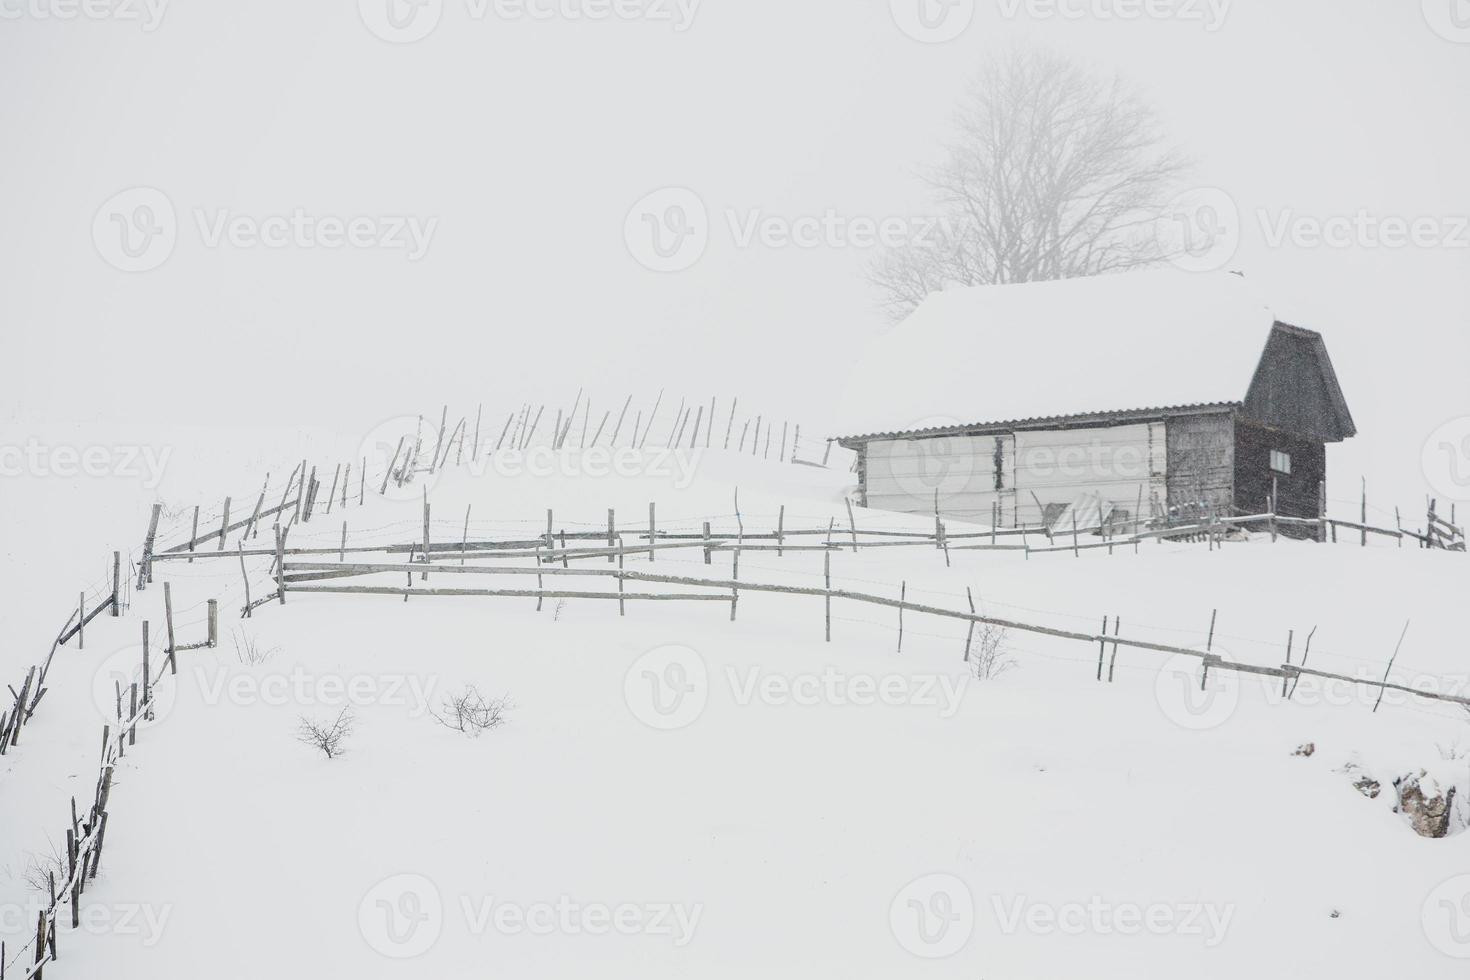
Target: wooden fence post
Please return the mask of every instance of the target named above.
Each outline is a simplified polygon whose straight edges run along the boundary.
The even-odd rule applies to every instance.
[[[210,598],[207,602],[208,618],[208,647],[213,648],[218,647],[218,600]]]
[[[1361,531],[1361,547],[1367,548],[1368,538],[1368,533],[1366,529],[1368,517],[1367,510],[1366,485],[1366,477],[1362,477],[1362,484],[1361,513],[1361,523],[1363,527]]]
[[[229,521],[231,501],[230,497],[224,498],[223,512],[219,543],[217,549],[219,551],[223,551],[225,546],[225,541],[229,527]]]
[[[113,551],[113,583],[111,617],[120,617],[121,592],[120,563],[120,551]]]
[[[148,583],[151,579],[152,571],[151,567],[158,524],[160,518],[162,505],[156,502],[152,507],[149,529],[146,536],[141,560],[137,587],[139,591],[144,591]]]
[[[401,453],[406,436],[401,435],[384,476],[380,490],[380,495],[385,495],[389,481],[397,463],[398,458]]]
[[[164,586],[166,629],[167,644],[166,653],[171,675],[177,673],[176,658],[176,646],[171,595],[171,582],[165,581]]]
[[[737,609],[739,593],[738,586],[732,586],[730,620],[735,622]],[[738,548],[732,551],[732,581],[738,582],[740,550]]]
[[[615,509],[609,507],[607,521],[608,535],[607,539],[608,547],[610,550],[609,559],[609,563],[614,563],[617,557],[611,553],[611,549],[616,548],[616,536]]]
[[[904,619],[903,614],[906,601],[906,580],[901,583],[901,592],[900,601],[898,607],[898,629],[897,650],[898,654],[902,652],[902,646],[904,627]]]
[[[284,578],[284,533],[278,522],[274,527],[276,547],[276,578],[279,604],[285,604],[286,584]]]
[[[830,548],[824,551],[824,582],[825,594],[824,598],[825,614],[825,641],[831,643],[831,606],[832,598],[831,593],[832,589],[831,580],[831,552]]]
[[[1328,539],[1327,518],[1327,501],[1326,486],[1325,481],[1319,481],[1318,494],[1318,515],[1319,519],[1318,536],[1318,543],[1326,544]]]
[[[649,558],[650,564],[654,563],[656,559],[656,534],[655,503],[650,501],[649,508]]]
[[[423,551],[425,562],[425,570],[421,572],[420,581],[426,581],[428,576],[427,568],[430,561],[430,538],[431,534],[430,527],[430,505],[427,499],[427,489],[425,487],[423,497]]]
[[[198,527],[200,512],[200,506],[196,504],[193,511],[193,516],[191,530],[191,537],[189,543],[189,551],[191,555],[195,552],[198,535]],[[191,556],[187,561],[191,564],[194,562]]]
[[[963,659],[967,663],[970,661],[973,637],[975,629],[976,623],[972,618],[968,625],[967,636]],[[970,611],[972,616],[976,615],[976,609],[971,588],[967,586],[966,593]]]

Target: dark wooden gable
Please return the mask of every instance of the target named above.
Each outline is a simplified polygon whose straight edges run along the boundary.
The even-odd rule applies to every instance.
[[[1323,442],[1338,442],[1356,435],[1356,429],[1321,334],[1277,321],[1272,330],[1241,411],[1244,418],[1265,426]]]

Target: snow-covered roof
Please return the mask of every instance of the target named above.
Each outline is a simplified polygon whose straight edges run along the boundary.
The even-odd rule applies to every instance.
[[[1275,318],[1242,277],[1227,273],[1203,275],[1173,270],[1152,270],[1043,283],[955,288],[932,294],[904,322],[871,344],[848,381],[841,406],[843,431],[855,434],[889,433],[1139,410],[1244,402]]]

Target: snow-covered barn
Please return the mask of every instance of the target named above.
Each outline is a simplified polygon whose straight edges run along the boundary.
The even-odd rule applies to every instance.
[[[1278,514],[1317,517],[1326,479],[1326,445],[1355,436],[1357,432],[1321,334],[1279,321],[1236,274],[1197,275],[1167,270],[1030,284],[952,289],[932,294],[904,322],[872,345],[851,378],[841,411],[851,434],[838,441],[857,453],[860,499],[867,507],[943,516],[1005,527],[1051,525],[1070,511],[1126,521],[1132,516],[1262,513],[1274,489]]]

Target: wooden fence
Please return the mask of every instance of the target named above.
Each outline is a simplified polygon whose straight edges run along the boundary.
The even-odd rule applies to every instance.
[[[58,960],[58,936],[67,917],[73,930],[81,925],[81,898],[99,869],[108,825],[113,777],[117,763],[136,742],[139,725],[153,717],[158,686],[167,676],[177,674],[177,655],[179,651],[217,645],[216,600],[210,600],[209,635],[204,642],[175,646],[171,603],[167,615],[167,641],[158,660],[151,656],[148,621],[142,621],[142,649],[137,681],[132,682],[125,693],[119,682],[115,688],[115,722],[103,725],[99,772],[90,803],[81,811],[74,795],[71,800],[70,818],[65,830],[66,849],[63,881],[57,882],[55,870],[48,872],[48,904],[38,914],[35,932],[30,941],[12,954],[0,942],[0,979],[13,976],[42,979],[45,966]]]

